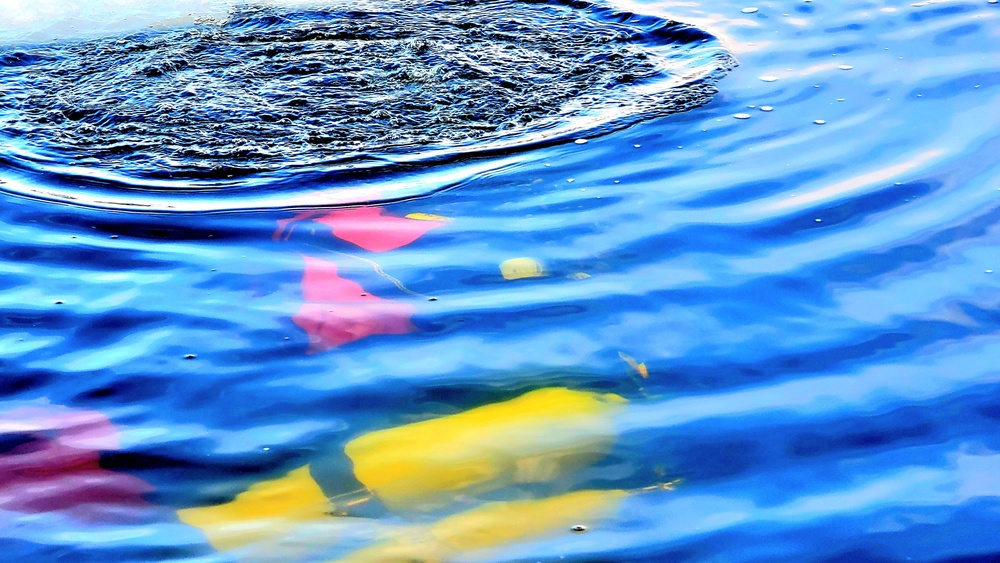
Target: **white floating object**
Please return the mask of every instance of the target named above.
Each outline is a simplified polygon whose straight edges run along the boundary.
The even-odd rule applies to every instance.
[[[582,139],[576,139],[574,142],[581,145],[583,144],[587,144],[589,140],[585,139],[581,138]]]
[[[821,119],[818,119],[813,122],[814,124],[821,125],[826,124],[826,121]]]
[[[843,64],[845,65],[841,65],[838,67],[842,70],[850,70],[854,68],[852,65],[851,65]]]
[[[746,113],[738,113],[733,115],[733,117],[737,119],[749,119],[750,115]]]
[[[773,107],[769,106],[762,106],[761,105],[760,110],[766,112],[771,112],[773,109]]]
[[[747,7],[740,10],[745,14],[750,14],[755,13],[759,10],[758,9],[757,7]]]
[[[759,79],[765,82],[773,82],[778,80],[778,77],[771,75],[763,75],[765,76],[760,76]]]

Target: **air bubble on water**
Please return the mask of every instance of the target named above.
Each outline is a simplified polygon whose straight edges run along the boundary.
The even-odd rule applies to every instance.
[[[845,98],[837,98],[837,101],[840,102],[844,102],[845,100]]]
[[[733,117],[737,119],[749,119],[750,115],[746,113],[738,113],[733,116]]]
[[[641,148],[641,144],[634,144],[633,147],[639,149],[637,148]]]
[[[758,8],[756,7],[746,7],[741,10],[742,13],[746,14],[750,14],[758,12]]]
[[[773,107],[769,106],[761,106],[760,109],[761,111],[766,112],[771,112],[773,109]]]
[[[589,140],[585,139],[581,138],[582,139],[577,139],[574,141],[575,143],[580,145],[587,144]]]
[[[822,222],[822,219],[821,218],[817,218],[816,217],[815,222],[818,223]]]
[[[759,77],[759,79],[765,82],[773,82],[778,80],[778,77],[771,75],[764,75]]]
[[[826,124],[826,121],[822,119],[821,119],[814,120],[813,124],[821,125]]]
[[[844,70],[850,70],[854,68],[852,65],[843,64],[845,65],[839,65],[839,69]]]

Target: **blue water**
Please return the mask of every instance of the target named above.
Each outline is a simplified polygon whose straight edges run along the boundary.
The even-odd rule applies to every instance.
[[[0,169],[0,327],[0,413],[2,468],[10,467],[26,432],[51,438],[76,423],[64,413],[100,413],[114,426],[114,439],[73,445],[99,450],[101,469],[147,483],[141,503],[107,504],[108,518],[82,518],[69,507],[17,508],[42,489],[0,485],[0,540],[4,553],[44,560],[331,560],[370,544],[379,527],[403,518],[392,514],[331,524],[318,535],[289,533],[290,553],[265,545],[222,554],[175,515],[178,509],[226,502],[249,487],[307,464],[330,496],[357,488],[343,445],[361,434],[467,410],[547,387],[618,393],[629,401],[614,418],[616,441],[606,458],[529,492],[540,497],[585,489],[629,489],[618,515],[579,534],[568,530],[455,557],[464,561],[574,561],[975,560],[1000,556],[1000,367],[1000,6],[983,0],[791,2],[741,3],[640,1],[625,8],[689,24],[712,34],[739,62],[706,105],[598,135],[476,158],[461,158],[409,174],[345,187],[316,181],[287,192],[263,190],[257,205],[244,185],[226,206],[226,191],[134,186],[109,195],[86,181],[53,183],[43,171]],[[309,259],[335,263],[339,275],[412,313],[411,326],[333,346],[310,337],[294,317],[309,300],[302,283]],[[330,233],[321,203],[377,203],[386,217],[422,213],[448,218],[409,244],[377,253]],[[521,256],[540,262],[546,276],[506,281],[498,265]],[[286,227],[282,222],[305,210],[322,211]],[[53,414],[24,421],[25,406]],[[621,355],[647,366],[645,379]],[[640,491],[676,479],[673,490]]]

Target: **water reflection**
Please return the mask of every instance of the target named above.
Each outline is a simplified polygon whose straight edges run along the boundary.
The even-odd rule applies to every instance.
[[[119,449],[118,431],[104,414],[93,411],[80,411],[54,405],[28,405],[0,413],[0,511],[8,511],[26,515],[58,512],[85,523],[106,522],[129,522],[135,518],[134,510],[148,506],[143,495],[153,490],[150,485],[130,474],[106,470],[99,464],[101,452]]]
[[[292,320],[309,335],[309,353],[321,352],[374,335],[403,334],[417,330],[410,320],[416,311],[412,304],[377,296],[357,282],[344,277],[361,266],[392,282],[403,292],[412,293],[388,274],[371,258],[347,252],[329,251],[319,257],[303,256],[304,270],[301,285],[301,294],[305,302]],[[414,242],[432,230],[445,226],[449,221],[443,217],[418,213],[397,217],[386,213],[383,208],[369,206],[321,212],[316,211],[300,213],[291,218],[279,220],[273,239],[287,242],[297,229],[315,235],[317,230],[369,253],[381,253],[401,248]]]
[[[180,510],[179,519],[204,531],[213,546],[226,551],[287,534],[296,524],[336,517],[352,517],[361,505],[378,504],[395,517],[423,520],[427,514],[440,520],[431,526],[407,524],[379,536],[379,543],[348,560],[389,560],[407,552],[436,561],[447,553],[490,547],[524,538],[568,531],[572,521],[585,522],[589,526],[610,515],[626,493],[620,490],[563,492],[567,487],[559,482],[572,473],[606,456],[615,439],[614,416],[624,409],[627,401],[618,395],[576,391],[564,388],[542,388],[508,401],[485,405],[456,414],[362,434],[348,442],[344,449],[356,480],[364,487],[354,493],[328,498],[307,464],[275,480],[258,483],[226,504]]]

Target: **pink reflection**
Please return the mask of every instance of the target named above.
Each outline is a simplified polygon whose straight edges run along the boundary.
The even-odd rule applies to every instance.
[[[365,250],[373,252],[384,252],[400,248],[412,243],[431,230],[443,226],[446,221],[430,219],[418,219],[386,215],[383,208],[376,207],[343,208],[325,212],[303,212],[292,218],[278,221],[278,228],[273,237],[276,241],[281,238],[288,239],[297,222],[311,220],[329,227],[332,235]]]
[[[309,353],[325,351],[373,335],[403,334],[417,330],[410,320],[415,311],[411,305],[391,301],[373,295],[356,282],[340,277],[336,263],[304,256],[305,270],[302,283],[303,298],[307,301],[293,318],[294,322],[308,333],[310,342]]]
[[[152,491],[152,487],[142,480],[127,474],[106,470],[99,465],[100,450],[113,450],[119,447],[115,428],[104,415],[91,411],[74,411],[61,407],[24,407],[0,414],[0,440],[14,446],[0,452],[0,510],[28,513],[64,512],[76,518],[89,521],[107,520],[114,508],[149,506],[143,495]]]

